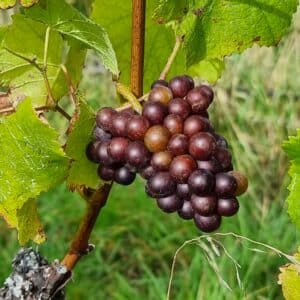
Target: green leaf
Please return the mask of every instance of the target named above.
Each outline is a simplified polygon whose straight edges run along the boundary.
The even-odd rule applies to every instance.
[[[70,133],[67,141],[66,152],[69,157],[71,157],[72,161],[68,179],[67,180],[68,184],[72,187],[80,185],[84,185],[92,188],[96,188],[99,184],[99,179],[97,175],[97,164],[94,163],[88,160],[86,156],[86,148],[88,144],[92,139],[93,128],[95,125],[95,115],[90,108],[85,102],[81,101],[80,103],[79,110],[76,115],[77,120],[71,133]]]
[[[105,67],[110,70],[113,74],[118,75],[119,71],[115,54],[108,36],[105,30],[99,25],[93,22],[74,8],[63,1],[51,0],[44,0],[39,4],[28,10],[25,10],[25,14],[29,17],[35,20],[46,24],[54,30],[59,32],[67,37],[72,38],[84,44],[88,48],[94,49],[98,52]]]
[[[288,205],[288,212],[293,222],[300,228],[300,129],[298,129],[296,137],[289,137],[289,140],[284,142],[283,147],[285,151],[288,155],[291,162],[291,165],[289,170],[289,174],[291,178],[291,182],[288,188],[290,192],[288,197],[286,201]]]
[[[36,198],[42,191],[46,191],[63,181],[67,175],[69,160],[65,155],[57,141],[58,135],[56,131],[47,125],[41,122],[33,109],[29,100],[26,100],[18,106],[17,112],[9,116],[0,118],[0,213],[6,220],[9,225],[16,228],[21,232],[20,237],[22,242],[26,241],[30,238],[36,240],[39,232],[35,214],[32,206],[27,206],[23,207],[28,200]],[[35,228],[34,232],[29,228],[24,228],[31,218],[35,221]],[[30,212],[30,215],[26,215],[26,211]],[[28,236],[24,232],[28,230]]]
[[[16,5],[16,0],[0,0],[0,9],[6,9],[12,7]]]

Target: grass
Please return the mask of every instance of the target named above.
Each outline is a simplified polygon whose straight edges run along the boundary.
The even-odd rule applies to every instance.
[[[216,129],[230,141],[234,159],[235,168],[246,173],[250,181],[249,192],[240,198],[241,208],[237,217],[225,219],[220,232],[233,232],[276,247],[288,253],[295,252],[299,241],[296,229],[287,216],[284,201],[287,194],[287,159],[281,148],[282,142],[300,126],[300,104],[299,100],[300,72],[297,63],[299,59],[299,27],[296,23],[295,28],[277,48],[253,48],[239,56],[235,56],[228,60],[226,71],[216,87],[216,100],[210,113]],[[153,201],[145,196],[142,181],[138,179],[135,184],[127,188],[114,186],[111,196],[98,221],[91,240],[96,246],[95,251],[80,262],[75,271],[73,281],[67,288],[67,299],[102,299],[131,300],[140,299],[161,300],[166,298],[166,294],[172,259],[176,250],[183,242],[200,235],[191,222],[184,222],[175,215],[167,215],[160,212]],[[187,246],[178,256],[172,288],[172,299],[183,300],[282,299],[280,288],[277,284],[278,267],[287,261],[270,252],[262,253],[251,250],[254,246],[229,237],[220,239],[227,250],[241,265],[240,273],[243,289],[239,288],[234,268],[224,253],[216,259],[219,272],[233,289],[229,292],[220,282],[205,258],[203,249],[195,245]],[[43,254],[51,260],[62,257],[77,226],[84,209],[84,203],[79,197],[71,193],[63,185],[43,195],[39,199],[40,212],[48,238],[47,243],[39,247]],[[10,260],[18,249],[16,232],[8,229],[1,220],[0,229],[0,281],[4,280],[10,271]],[[91,74],[87,73],[83,85],[88,99],[93,102],[100,99],[107,99],[106,95],[111,94],[106,75],[95,73]]]

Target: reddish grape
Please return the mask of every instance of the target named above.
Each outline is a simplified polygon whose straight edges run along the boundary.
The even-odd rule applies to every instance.
[[[100,162],[98,154],[98,146],[99,146],[101,142],[99,141],[93,141],[89,143],[86,148],[86,155],[89,160],[93,162],[98,163]]]
[[[169,130],[172,135],[182,133],[183,129],[183,122],[180,116],[179,116],[175,114],[169,114],[164,120],[164,121],[163,125]]]
[[[152,166],[150,165],[146,167],[140,169],[139,172],[142,178],[143,178],[147,180],[154,176],[156,172]]]
[[[191,197],[191,204],[195,212],[199,214],[200,215],[205,216],[213,214],[216,210],[217,206],[217,198],[214,196],[200,196],[193,194]]]
[[[117,162],[122,162],[126,160],[126,154],[127,148],[129,144],[129,140],[125,138],[121,137],[116,137],[112,139],[108,148],[108,153],[113,160]]]
[[[155,87],[162,86],[168,87],[168,82],[164,80],[157,80],[153,82],[151,86],[151,89],[154,89]]]
[[[104,107],[97,112],[96,119],[97,126],[98,126],[107,131],[110,131],[112,125],[112,121],[113,117],[118,113],[112,108],[106,107]]]
[[[173,97],[171,90],[167,87],[163,86],[156,86],[158,87],[154,87],[150,92],[149,96],[148,101],[155,102],[159,102],[166,106],[167,106],[170,101]]]
[[[133,140],[143,140],[144,136],[150,125],[149,121],[144,117],[139,115],[134,115],[128,120],[126,129],[128,137]]]
[[[241,195],[245,193],[248,187],[248,180],[245,175],[237,171],[231,171],[227,173],[231,175],[236,179],[237,184],[237,188],[235,194],[237,196]]]
[[[191,88],[191,83],[189,78],[185,76],[177,76],[172,79],[171,79],[169,83],[169,87],[171,90],[174,97],[184,98],[187,94]]]
[[[174,181],[168,172],[158,172],[152,177],[148,180],[146,187],[146,191],[149,196],[156,198],[166,197],[171,195],[175,192],[176,188],[176,185]]]
[[[123,113],[118,113],[113,117],[112,122],[111,131],[114,136],[119,137],[125,137],[127,136],[127,132],[126,127],[127,127],[127,123],[129,119],[130,118],[128,114]]]
[[[176,192],[177,196],[187,201],[187,199],[188,201],[191,195],[191,192],[188,184],[177,184],[177,190]]]
[[[178,211],[178,214],[181,218],[186,220],[193,219],[194,215],[195,214],[190,201],[184,201],[183,205],[182,206]]]
[[[126,150],[125,159],[131,166],[137,167],[141,167],[145,166],[150,159],[150,153],[141,141],[135,141],[129,143]]]
[[[166,197],[160,198],[157,199],[157,204],[161,210],[162,210],[167,213],[171,213],[176,211],[180,209],[181,208],[183,204],[183,200],[179,198],[174,194]]]
[[[124,167],[120,168],[115,171],[115,176],[114,180],[118,183],[122,185],[129,185],[134,181],[136,176],[135,173],[131,172],[128,168]]]
[[[169,114],[175,114],[180,116],[183,120],[187,118],[191,112],[191,108],[189,104],[184,100],[180,98],[176,98],[171,100],[168,106]]]
[[[119,115],[120,114],[127,116],[129,118],[135,115],[137,115],[137,111],[136,113],[131,107],[127,108],[126,108],[119,111]]]
[[[111,139],[112,137],[112,135],[108,132],[97,126],[95,126],[93,133],[95,138],[102,142],[102,141],[106,141]]]
[[[106,181],[110,181],[114,179],[115,171],[115,169],[114,168],[100,165],[99,166],[97,170],[98,175],[102,180]]]
[[[203,85],[202,86],[196,87],[189,92],[186,98],[188,103],[191,105],[193,112],[198,113],[207,109],[211,103],[213,99],[213,92],[211,88],[207,86]]]
[[[210,133],[205,132],[201,132],[192,136],[189,143],[189,152],[195,159],[200,160],[207,160],[214,153],[216,146],[216,142],[214,138]]]
[[[205,110],[206,111],[201,111],[197,113],[198,115],[204,118],[209,119],[209,113]]]
[[[153,168],[157,171],[166,171],[168,170],[173,158],[173,157],[170,152],[166,151],[161,151],[163,152],[158,152],[154,153],[151,160],[151,164]]]
[[[172,178],[178,183],[186,183],[188,179],[192,172],[196,170],[197,166],[197,165],[194,159],[189,155],[181,155],[174,158],[170,166],[169,171]]]
[[[239,208],[239,203],[236,198],[225,199],[221,198],[218,201],[217,211],[219,215],[229,217],[234,215],[238,212]]]
[[[143,117],[147,118],[150,123],[155,125],[156,124],[161,124],[163,121],[167,113],[167,109],[166,108],[162,103],[158,102],[146,102],[143,107],[143,111],[142,113]]]
[[[231,175],[227,173],[219,173],[217,174],[216,175],[216,180],[215,191],[218,196],[225,197],[231,197],[235,195],[237,188],[237,182],[234,176]]]
[[[187,136],[186,136],[183,134],[176,134],[172,136],[168,144],[167,149],[175,156],[177,156],[185,154],[188,152],[188,148],[189,142]]]
[[[147,131],[145,135],[144,142],[146,146],[150,152],[158,152],[166,150],[169,140],[171,135],[168,129],[163,126],[159,125],[155,125],[155,126],[150,127]]]
[[[214,174],[219,173],[221,171],[221,167],[219,163],[216,159],[212,158],[211,159],[211,160],[206,161],[202,161],[198,160],[197,163],[197,165],[199,169],[203,169],[208,170]]]
[[[189,176],[188,183],[190,188],[192,192],[198,195],[208,194],[213,191],[215,184],[215,180],[214,176],[210,171],[202,169],[200,169],[195,171]]]
[[[202,216],[196,213],[194,216],[194,220],[195,224],[201,231],[209,233],[210,232],[214,231],[220,227],[221,223],[221,219],[220,215],[216,214],[214,214],[210,216]]]
[[[184,128],[183,130],[184,134],[190,137],[197,133],[201,132],[206,131],[209,129],[210,125],[208,120],[200,116],[196,115],[192,115],[185,120],[184,124]]]
[[[184,76],[187,80],[189,84],[189,90],[193,89],[195,85],[193,78],[188,75],[183,75],[183,78]]]

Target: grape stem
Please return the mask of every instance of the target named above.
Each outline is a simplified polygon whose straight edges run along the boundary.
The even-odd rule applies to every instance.
[[[176,57],[179,50],[184,39],[184,37],[182,36],[176,36],[176,38],[175,42],[174,47],[171,53],[163,70],[160,75],[159,79],[164,80],[165,80]]]
[[[61,64],[60,67],[64,75],[68,85],[69,92],[69,96],[74,106],[77,107],[79,103],[79,101],[76,95],[76,89],[73,84],[71,78],[67,69],[65,65]]]

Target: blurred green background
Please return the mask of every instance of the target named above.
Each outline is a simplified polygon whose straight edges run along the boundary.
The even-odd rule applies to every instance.
[[[210,110],[211,119],[216,130],[229,140],[234,159],[234,167],[248,176],[250,184],[248,192],[240,198],[241,209],[236,217],[224,219],[220,232],[233,232],[276,247],[288,253],[295,252],[299,243],[296,229],[289,219],[286,212],[285,201],[289,181],[287,173],[288,161],[281,147],[282,142],[300,126],[300,24],[300,13],[295,16],[293,28],[280,44],[278,48],[253,48],[238,56],[228,58],[226,71],[215,87],[216,95],[214,104]],[[126,188],[115,185],[108,202],[102,212],[92,236],[91,241],[96,247],[95,251],[83,259],[76,268],[73,279],[67,289],[67,299],[109,299],[124,300],[147,299],[154,300],[166,299],[166,295],[172,260],[176,250],[183,242],[200,235],[191,222],[185,222],[176,215],[166,215],[157,208],[154,202],[145,196],[142,180],[137,180],[133,185]],[[219,239],[241,266],[240,273],[243,288],[238,287],[234,266],[223,253],[216,259],[219,269],[219,274],[231,285],[232,291],[221,285],[216,275],[206,260],[203,250],[195,245],[187,246],[178,256],[172,289],[172,299],[181,300],[206,299],[210,300],[235,299],[282,299],[280,287],[277,283],[278,267],[287,261],[271,252],[264,253],[252,251],[253,245],[238,241],[230,237]],[[38,249],[50,260],[63,257],[84,210],[84,202],[76,195],[71,193],[63,185],[39,197],[40,214],[49,240]],[[108,75],[103,70],[94,55],[89,54],[81,86],[86,97],[95,107],[109,103],[113,97],[113,90]],[[0,283],[10,274],[10,262],[19,247],[15,230],[8,229],[4,222],[0,219]]]

